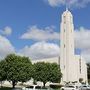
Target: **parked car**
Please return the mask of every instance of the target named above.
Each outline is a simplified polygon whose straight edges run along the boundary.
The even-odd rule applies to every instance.
[[[78,90],[90,90],[90,86],[88,85],[84,85],[80,86],[80,89]]]
[[[69,85],[62,87],[61,90],[79,90],[79,87],[74,85]]]
[[[42,88],[42,87],[37,85],[33,85],[31,86],[23,87],[22,90],[37,90]]]

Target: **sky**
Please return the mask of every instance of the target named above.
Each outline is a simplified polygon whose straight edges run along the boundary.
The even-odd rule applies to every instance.
[[[65,11],[67,5],[69,8],[69,9],[73,15],[74,19],[74,25],[75,43],[75,52],[76,54],[80,54],[84,57],[87,62],[90,62],[90,0],[0,0],[0,59],[2,59],[11,53],[15,53],[19,55],[22,55],[27,56],[31,58],[31,60],[35,60],[38,59],[55,57],[59,56],[60,50],[59,44],[60,42],[60,28],[61,16],[64,11]]]

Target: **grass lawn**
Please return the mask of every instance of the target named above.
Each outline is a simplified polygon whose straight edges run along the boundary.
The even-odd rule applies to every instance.
[[[23,90],[21,89],[16,89],[18,88],[14,89],[7,87],[2,87],[4,88],[0,88],[0,90]],[[52,90],[61,90],[59,89],[49,89]],[[42,90],[48,90],[46,89],[41,89]],[[36,88],[36,90],[37,90],[37,89]],[[39,90],[40,90],[40,89],[39,89]]]
[[[1,88],[0,89],[1,90],[22,90],[20,89],[14,89],[7,87],[3,87]]]
[[[1,87],[3,88],[0,88],[0,90],[12,90],[12,88],[5,87]]]

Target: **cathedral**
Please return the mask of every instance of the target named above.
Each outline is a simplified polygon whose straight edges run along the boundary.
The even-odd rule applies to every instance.
[[[61,73],[62,71],[62,76],[61,83],[70,83],[68,82],[75,83],[73,82],[79,83],[79,80],[82,79],[84,83],[87,83],[87,67],[86,62],[82,56],[80,55],[75,55],[75,51],[73,50],[75,50],[74,41],[74,27],[73,20],[73,16],[69,10],[67,8],[63,13],[61,17],[60,28],[60,57],[49,58],[45,59],[47,58],[40,60],[33,60],[32,63],[41,62],[43,62],[56,63],[60,65]]]
[[[79,81],[82,77],[83,81],[83,82],[87,82],[87,66],[85,60],[81,57],[83,56],[75,55],[75,51],[73,50],[75,50],[74,43],[74,30],[73,17],[71,13],[67,8],[65,12],[64,11],[61,18],[62,18],[61,22],[60,26],[61,24],[61,41],[60,46],[61,44],[60,49],[61,47],[60,62],[60,67],[63,75],[62,80],[64,82],[79,82]]]

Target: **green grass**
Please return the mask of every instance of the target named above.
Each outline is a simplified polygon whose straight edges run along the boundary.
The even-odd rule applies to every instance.
[[[0,88],[0,90],[16,90],[8,87],[3,87],[3,88]],[[50,90],[60,90],[60,89],[50,89]],[[41,90],[47,90],[47,89],[41,89]],[[22,90],[20,89],[20,90]],[[17,90],[17,89],[16,89]],[[19,89],[18,89],[19,90]],[[40,89],[39,89],[40,90]]]
[[[0,88],[0,90],[15,90],[15,89],[9,88],[9,87],[2,87],[2,88]],[[17,90],[17,89],[16,90]],[[18,89],[19,90],[19,89]],[[21,89],[20,90],[21,90]]]
[[[12,88],[5,87],[1,87],[3,88],[0,88],[0,90],[12,90]]]

